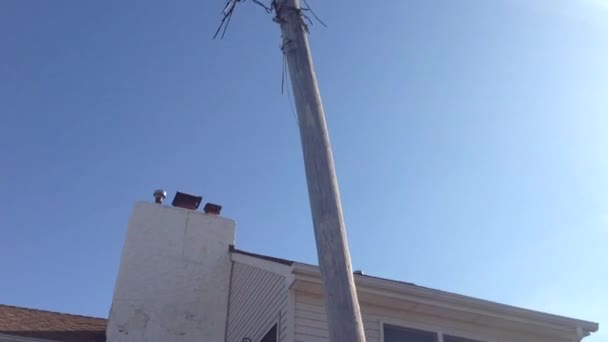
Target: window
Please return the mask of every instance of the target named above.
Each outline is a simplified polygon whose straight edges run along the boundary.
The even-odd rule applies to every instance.
[[[445,334],[435,331],[428,331],[385,324],[383,325],[384,335],[384,342],[440,342],[440,336],[443,337],[442,342],[483,342],[481,341]]]
[[[390,325],[384,325],[384,342],[438,342],[438,337],[437,333],[420,330],[401,327],[394,326]]]
[[[277,342],[278,340],[277,328],[277,324],[275,324],[266,334],[260,341],[261,342]]]
[[[459,337],[447,335],[444,334],[443,336],[444,342],[482,342],[476,340]]]

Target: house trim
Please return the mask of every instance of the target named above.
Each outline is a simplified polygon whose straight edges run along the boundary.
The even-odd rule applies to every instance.
[[[385,279],[359,275],[355,275],[355,281],[358,292],[368,293],[397,298],[417,303],[479,315],[492,317],[527,324],[531,324],[548,328],[561,330],[572,333],[578,330],[585,336],[598,330],[598,324],[591,322],[554,315],[520,308],[442,291]],[[297,281],[303,281],[321,285],[319,267],[294,262],[292,269]]]
[[[228,294],[227,305],[225,322],[224,337],[224,342],[227,342],[228,338],[228,332],[230,317],[230,310],[232,298],[233,281],[234,269],[234,260],[230,260],[230,270],[229,283]]]
[[[295,317],[296,299],[296,291],[292,288],[287,287],[288,295],[287,301],[288,299],[286,316],[287,314],[286,320],[287,324],[286,337],[286,341],[295,341],[295,321],[296,315]]]

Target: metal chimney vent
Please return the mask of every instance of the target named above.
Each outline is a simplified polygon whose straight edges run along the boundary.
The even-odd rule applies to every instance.
[[[155,199],[155,203],[160,204],[162,204],[163,200],[165,199],[167,195],[166,191],[165,191],[161,189],[158,189],[154,191],[153,195]]]

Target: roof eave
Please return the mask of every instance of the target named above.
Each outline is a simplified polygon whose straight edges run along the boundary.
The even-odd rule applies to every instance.
[[[516,307],[471,297],[423,287],[391,280],[359,275],[355,275],[355,281],[359,291],[364,291],[368,289],[390,293],[405,297],[409,300],[416,301],[427,304],[479,314],[490,315],[515,321],[533,322],[539,324],[550,326],[559,326],[580,331],[586,336],[597,331],[599,327],[598,323],[555,315]],[[320,272],[317,266],[299,263],[294,263],[291,268],[296,280],[312,281],[320,284]]]

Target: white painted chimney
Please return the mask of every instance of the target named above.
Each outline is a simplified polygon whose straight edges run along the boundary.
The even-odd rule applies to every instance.
[[[135,206],[129,223],[116,282],[107,331],[107,342],[114,342],[219,341],[224,341],[230,274],[229,245],[234,244],[235,224],[232,220],[191,210],[152,203],[139,202]]]

